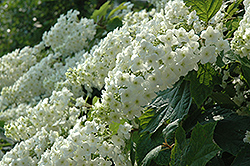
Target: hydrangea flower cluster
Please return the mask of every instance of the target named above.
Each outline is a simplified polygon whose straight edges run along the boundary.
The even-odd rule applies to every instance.
[[[232,50],[233,50],[242,57],[248,57],[246,58],[250,59],[250,19],[249,21],[250,13],[250,1],[248,0],[246,0],[242,3],[244,4],[245,12],[245,13],[242,20],[240,21],[238,29],[235,31],[234,36],[234,37],[231,42],[231,46]]]
[[[128,154],[121,153],[125,147],[125,143],[124,141],[130,137],[131,125],[125,122],[125,123],[120,125],[117,134],[112,134],[104,124],[99,124],[94,121],[85,121],[84,116],[80,119],[76,121],[74,128],[69,131],[69,135],[65,138],[61,136],[57,131],[49,130],[46,126],[41,128],[35,135],[15,146],[11,151],[6,153],[0,163],[3,166],[19,164],[20,165],[42,165],[40,166],[49,165],[59,166],[66,165],[64,166],[73,165],[112,165],[111,159],[116,165],[129,165],[130,160]],[[103,134],[106,132],[113,136],[104,139]]]
[[[61,15],[58,19],[56,24],[52,27],[51,27],[50,31],[44,33],[43,36],[43,42],[44,40],[46,46],[50,46],[54,52],[59,52],[64,55],[69,55],[72,53],[76,53],[88,47],[88,41],[93,39],[96,32],[96,28],[95,30],[96,25],[93,19],[82,18],[79,20],[77,16],[81,13],[80,12],[75,10],[69,10],[66,15]]]
[[[246,131],[245,136],[243,139],[244,142],[246,143],[250,143],[250,131]]]
[[[16,80],[29,70],[30,67],[36,64],[39,59],[40,52],[44,49],[44,45],[42,41],[41,43],[33,47],[31,47],[27,46],[22,49],[17,49],[14,51],[5,55],[0,58],[0,81],[1,79],[0,89],[0,91],[3,87],[12,85]]]
[[[0,166],[7,166],[12,165],[25,166],[29,165],[30,166],[35,166],[40,159],[44,151],[52,145],[59,136],[58,132],[54,131],[47,132],[46,129],[42,128],[40,132],[39,130],[35,135],[30,138],[15,145],[15,147],[10,151],[5,154],[0,162]]]
[[[21,116],[15,119],[10,119],[5,126],[5,135],[15,140],[26,140],[34,135],[44,127],[48,131],[52,130],[57,131],[61,134],[66,131],[70,129],[70,127],[74,125],[76,121],[80,114],[81,110],[75,107],[69,107],[70,100],[73,94],[64,87],[63,90],[58,92],[54,91],[51,97],[40,101],[35,107],[26,109],[25,116]]]
[[[178,26],[177,20],[189,19],[182,14],[186,12],[186,16],[188,11],[183,2],[178,4],[174,1],[168,3],[164,13],[156,13],[154,19],[141,22],[132,26],[137,27],[135,35],[130,45],[117,54],[116,61],[116,65],[114,69],[108,72],[108,76],[105,80],[105,91],[102,92],[102,106],[97,106],[99,110],[97,114],[102,115],[99,117],[110,122],[114,121],[119,122],[120,118],[126,118],[131,120],[135,116],[139,117],[141,114],[142,108],[141,106],[147,105],[155,95],[155,91],[163,90],[172,86],[181,76],[185,76],[190,71],[198,68],[197,63],[199,61],[203,64],[210,62],[213,63],[216,61],[216,57],[222,50],[227,51],[230,49],[227,41],[222,39],[222,35],[221,32],[211,26],[201,32],[200,36],[197,35],[194,29],[188,31],[182,27],[178,29],[172,27]],[[171,4],[174,8],[177,6],[181,6],[178,10],[174,10],[177,17],[173,17],[174,14],[170,12],[171,10]],[[104,109],[106,113],[101,113]],[[178,16],[178,12],[182,13]],[[131,31],[132,28],[127,28]],[[106,114],[108,116],[102,116]]]
[[[7,122],[13,120],[14,120],[20,117],[21,116],[25,116],[27,115],[27,111],[26,110],[30,109],[32,106],[30,104],[22,103],[20,104],[16,107],[10,108],[1,113],[0,118],[0,120]]]
[[[38,165],[52,165],[57,166],[66,165],[64,166],[71,165],[112,165],[111,159],[115,165],[129,165],[129,156],[124,155],[122,152],[125,146],[124,140],[129,138],[129,134],[131,127],[128,123],[120,126],[117,134],[113,135],[110,132],[111,137],[104,139],[103,134],[108,131],[104,124],[99,124],[94,121],[86,121],[84,125],[81,125],[82,122],[79,120],[74,127],[70,132],[69,136],[65,139],[58,137],[53,145],[50,150],[47,150],[41,157],[41,159],[38,163]]]
[[[54,54],[50,54],[41,60],[40,62],[33,66],[11,86],[3,88],[1,92],[0,101],[0,109],[3,110],[7,108],[13,104],[13,103],[18,104],[24,102],[37,102],[33,101],[36,97],[39,101],[43,94],[43,98],[50,95],[54,89],[57,82],[65,80],[65,73],[69,67],[72,67],[83,60],[81,52],[72,57],[67,57],[64,62],[60,60],[61,54],[58,53]]]
[[[92,89],[93,87],[99,89],[99,90],[103,88],[104,84],[104,79],[107,75],[108,71],[113,68],[114,68],[116,55],[124,48],[129,45],[132,39],[132,38],[127,30],[127,26],[124,26],[118,30],[116,29],[108,34],[105,38],[101,40],[99,44],[93,47],[90,51],[90,53],[86,53],[82,56],[84,56],[86,60],[83,62],[85,63],[78,64],[76,68],[71,69],[66,73],[67,77],[67,78],[71,83],[80,85],[84,85],[85,89],[89,92],[89,95],[91,95]]]

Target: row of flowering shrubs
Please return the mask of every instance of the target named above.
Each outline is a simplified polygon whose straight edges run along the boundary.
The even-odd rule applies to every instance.
[[[158,1],[148,0],[157,7],[149,11],[145,10],[137,12],[132,11],[133,3],[124,3],[110,11],[109,0],[100,9],[95,11],[90,19],[86,18],[78,18],[79,12],[71,9],[66,15],[61,15],[56,24],[48,31],[44,33],[41,43],[33,47],[25,47],[3,56],[0,60],[0,88],[1,92],[0,101],[0,120],[4,122],[5,135],[12,140],[13,148],[7,152],[2,149],[0,165],[6,166],[13,165],[67,165],[204,165],[215,165],[220,163],[238,165],[245,163],[250,163],[250,158],[246,155],[250,150],[250,89],[250,19],[250,0],[230,1],[214,0],[202,1],[187,0]],[[228,163],[228,158],[233,159]]]

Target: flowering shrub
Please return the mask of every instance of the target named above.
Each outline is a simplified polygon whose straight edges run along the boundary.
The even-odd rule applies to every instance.
[[[226,165],[239,165],[250,162],[246,153],[249,153],[250,109],[250,66],[248,47],[248,16],[250,12],[249,1],[224,1],[219,0],[197,1],[190,0],[156,1],[150,0],[157,7],[149,11],[143,10],[138,12],[132,11],[132,3],[123,3],[111,11],[109,1],[93,13],[90,19],[76,17],[80,12],[70,10],[66,16],[62,15],[51,29],[43,34],[43,41],[37,46],[33,48],[27,47],[21,50],[6,55],[1,58],[1,82],[0,110],[2,110],[0,118],[4,123],[5,135],[16,143],[11,150],[7,152],[3,150],[0,165],[160,165],[214,165],[222,163]],[[16,64],[25,63],[28,59],[32,59],[29,65],[21,67]],[[239,11],[243,12],[242,18]]]

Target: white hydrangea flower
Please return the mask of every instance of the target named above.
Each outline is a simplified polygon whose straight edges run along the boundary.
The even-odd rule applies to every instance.
[[[215,31],[212,26],[207,26],[209,27],[205,30],[201,32],[201,38],[207,39],[206,40],[206,45],[210,44],[211,43],[216,43],[219,39],[221,36],[218,30],[215,29]]]
[[[91,40],[93,39],[96,32],[94,21],[93,19],[82,18],[79,20],[77,16],[81,12],[74,10],[69,10],[66,15],[61,15],[56,24],[52,27],[51,27],[50,31],[44,33],[43,36],[43,41],[45,42],[46,46],[51,46],[52,49],[56,52],[60,52],[60,53],[68,55],[72,53],[76,53],[82,50],[88,46],[87,44],[87,40]]]
[[[250,143],[250,131],[246,131],[245,136],[243,139],[244,142],[246,143]]]
[[[213,63],[216,61],[215,47],[213,46],[208,46],[206,47],[202,47],[200,52],[201,58],[201,63],[204,64],[208,62]]]
[[[44,43],[42,42],[32,48],[27,46],[20,50],[21,49],[16,49],[16,50],[12,52],[2,56],[0,59],[0,79],[1,83],[0,86],[0,90],[5,86],[10,86],[16,81],[24,74],[28,71],[30,67],[34,65],[38,62],[42,55],[41,51],[44,49]]]

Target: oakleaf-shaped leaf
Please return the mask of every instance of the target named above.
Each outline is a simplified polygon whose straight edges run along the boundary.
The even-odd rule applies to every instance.
[[[201,166],[205,165],[208,161],[214,157],[220,149],[219,146],[214,143],[213,139],[213,135],[216,124],[217,123],[209,123],[203,126],[198,123],[193,130],[191,136],[190,140],[189,147],[186,152],[186,154],[184,160],[186,164],[192,166]]]
[[[147,132],[153,133],[165,122],[169,119],[169,124],[177,119],[182,119],[188,112],[189,108],[191,104],[191,96],[189,88],[189,83],[190,82],[181,80],[175,84],[173,88],[158,92],[157,95],[158,95],[149,106],[149,108],[154,110],[155,114],[152,117],[146,128],[141,131],[142,132],[149,131]],[[144,119],[140,118],[141,123],[143,123]]]
[[[190,7],[190,11],[196,10],[196,12],[199,17],[199,18],[207,23],[219,10],[222,4],[222,0],[184,0],[184,1],[186,4],[186,6]]]
[[[216,125],[216,123],[209,123],[205,125],[202,125],[198,123],[197,124],[194,128],[191,134],[191,138],[188,140],[185,139],[185,133],[183,129],[177,129],[176,134],[176,142],[174,148],[171,153],[171,160],[170,164],[172,165],[191,166],[205,166],[207,162],[211,159],[217,154],[220,149],[218,145],[216,145],[213,141],[213,132]]]

